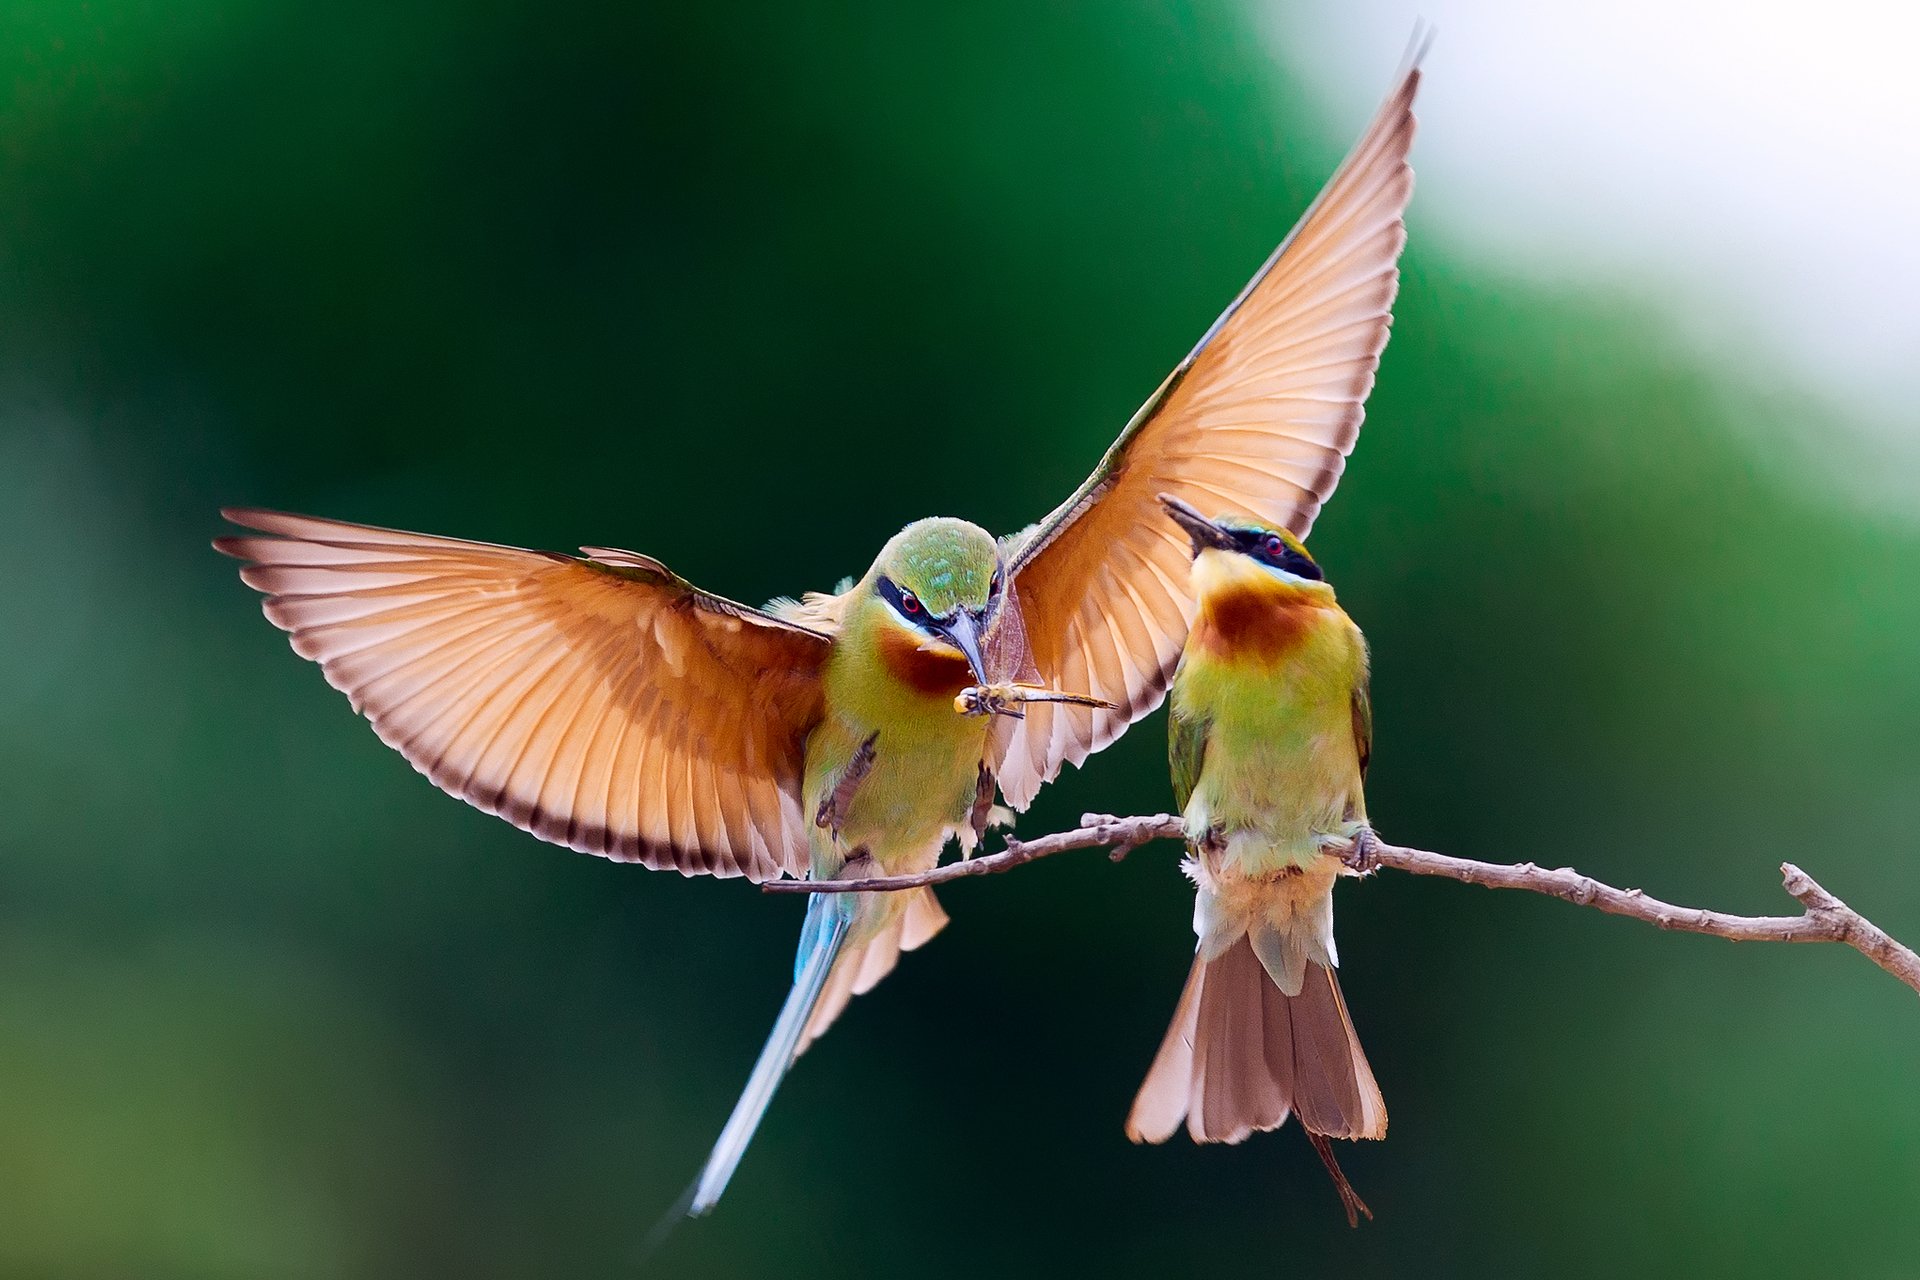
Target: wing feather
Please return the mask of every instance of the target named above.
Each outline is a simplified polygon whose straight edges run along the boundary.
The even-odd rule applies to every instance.
[[[763,879],[806,871],[808,842],[799,803],[805,737],[821,714],[820,674],[830,636],[694,589],[648,556],[595,548],[588,559],[256,510],[233,510],[226,516],[254,533],[219,539],[217,548],[244,561],[242,580],[265,594],[264,612],[373,725],[377,733],[440,787],[546,840],[605,857],[700,873]]]
[[[1407,159],[1414,133],[1412,108],[1421,77],[1417,50],[1361,139],[1289,236],[1128,425],[1093,475],[1047,519],[1009,543],[1008,556],[1035,666],[1043,683],[1103,697],[1117,709],[1035,708],[1012,731],[996,768],[1003,794],[1021,809],[1067,762],[1079,764],[1159,704],[1184,643],[1191,612],[1187,546],[1160,513],[1156,495],[1169,492],[1213,513],[1251,516],[1304,537],[1345,469],[1390,327],[1412,175]]]

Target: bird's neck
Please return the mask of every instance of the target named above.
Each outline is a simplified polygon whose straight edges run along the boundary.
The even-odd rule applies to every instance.
[[[1196,559],[1192,572],[1197,608],[1188,650],[1212,661],[1272,665],[1293,659],[1324,629],[1347,622],[1326,582],[1289,581],[1269,572],[1245,557],[1208,549]]]
[[[944,646],[930,644],[893,620],[884,603],[870,596],[856,604],[846,617],[826,675],[828,701],[835,709],[877,726],[892,720],[928,718],[963,720],[953,708],[954,696],[976,682],[966,660]]]

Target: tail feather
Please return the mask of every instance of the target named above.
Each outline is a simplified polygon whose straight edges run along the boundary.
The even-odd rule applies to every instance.
[[[867,992],[893,969],[901,952],[917,948],[945,927],[948,918],[929,889],[903,893],[905,900],[877,933],[849,947],[846,940],[858,904],[846,895],[816,895],[810,898],[796,958],[794,983],[745,1087],[698,1178],[683,1201],[687,1216],[702,1216],[718,1203],[782,1080],[796,1057],[834,1021],[853,995]]]
[[[1191,1107],[1195,1085],[1196,1032],[1200,993],[1205,969],[1205,962],[1196,958],[1176,1007],[1173,1019],[1137,1096],[1127,1122],[1127,1136],[1134,1142],[1161,1143],[1171,1136]]]
[[[1197,956],[1166,1036],[1137,1097],[1126,1130],[1136,1142],[1164,1142],[1184,1118],[1193,1140],[1236,1143],[1253,1132],[1276,1129],[1295,1111],[1309,1133],[1342,1138],[1380,1138],[1386,1133],[1386,1109],[1330,968],[1316,962],[1307,965],[1298,995],[1284,993],[1244,936],[1216,957]]]
[[[908,891],[900,944],[902,950],[914,950],[923,945],[942,930],[948,922],[949,918],[931,889]]]
[[[1286,997],[1270,981],[1217,981],[1210,975],[1201,992],[1198,1028],[1205,1058],[1195,1067],[1209,1079],[1201,1103],[1189,1116],[1190,1127],[1197,1121],[1205,1132],[1228,1135],[1223,1139],[1232,1142],[1242,1139],[1256,1127],[1276,1127],[1286,1116],[1290,1107],[1294,1073],[1290,1059],[1274,1057],[1258,1047],[1264,1024],[1270,1031],[1274,1020],[1266,1012],[1269,991],[1284,1001]],[[1238,1040],[1250,1036],[1255,1045],[1251,1051]]]
[[[1337,1138],[1382,1138],[1386,1129],[1386,1113],[1383,1099],[1359,1043],[1333,970],[1313,965],[1301,998],[1289,1002],[1296,1067],[1294,1105],[1304,1127],[1314,1133]],[[1307,1070],[1307,1063],[1321,1063],[1323,1071]]]
[[[1320,1157],[1341,1200],[1350,1228],[1357,1228],[1362,1215],[1371,1221],[1374,1215],[1352,1186],[1338,1162],[1328,1138],[1308,1130],[1308,1136],[1310,1143]]]
[[[744,1089],[695,1184],[686,1210],[690,1216],[701,1216],[717,1204],[795,1056],[839,958],[852,916],[852,904],[836,894],[811,898],[793,986]]]
[[[942,929],[949,919],[929,888],[903,891],[904,902],[893,917],[868,939],[847,947],[834,967],[794,1052],[803,1052],[834,1022],[855,995],[866,993],[893,970],[902,951],[916,949]]]

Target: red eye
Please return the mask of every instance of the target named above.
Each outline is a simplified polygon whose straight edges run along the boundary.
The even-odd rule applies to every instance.
[[[901,596],[901,607],[908,616],[918,616],[922,611],[921,604],[913,593],[903,592]]]
[[[1283,540],[1277,535],[1269,534],[1265,540],[1264,545],[1265,552],[1269,557],[1278,558],[1282,556],[1287,548]]]

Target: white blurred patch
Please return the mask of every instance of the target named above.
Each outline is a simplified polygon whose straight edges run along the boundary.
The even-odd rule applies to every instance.
[[[1920,5],[1907,0],[1831,0],[1820,5],[1619,0],[1604,6],[1541,5],[1523,0],[1392,0],[1364,5],[1322,0],[1282,8],[1251,1],[1276,56],[1324,95],[1334,116],[1358,129],[1387,83],[1417,17],[1438,26],[1422,96],[1413,225],[1483,260],[1540,280],[1598,284],[1646,299],[1672,320],[1675,336],[1736,377],[1750,369],[1765,387],[1808,391],[1833,408],[1855,438],[1843,454],[1889,460],[1902,474],[1865,477],[1871,488],[1920,489],[1920,175]]]

